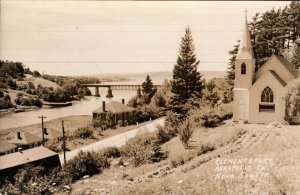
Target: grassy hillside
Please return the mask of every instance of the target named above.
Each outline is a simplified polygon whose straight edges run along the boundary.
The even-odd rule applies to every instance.
[[[83,179],[74,184],[72,192],[75,194],[83,194],[87,193],[96,194],[102,193],[121,194],[299,194],[300,186],[300,179],[299,175],[300,169],[299,163],[300,159],[300,148],[299,143],[300,139],[299,126],[285,126],[281,127],[249,124],[243,124],[233,125],[232,124],[214,128],[203,128],[199,129],[194,133],[190,149],[185,149],[177,136],[165,144],[163,148],[169,152],[168,158],[158,163],[150,164],[146,164],[136,168],[130,165],[118,165],[119,159],[114,161],[112,167],[101,174],[87,179]]]
[[[34,77],[31,75],[26,75],[26,78],[24,78],[25,83],[26,82],[32,82],[36,89],[38,85],[40,85],[44,87],[51,87],[55,89],[58,88],[60,88],[60,86],[54,82],[44,79],[40,77]]]

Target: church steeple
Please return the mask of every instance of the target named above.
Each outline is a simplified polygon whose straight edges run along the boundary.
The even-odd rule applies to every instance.
[[[250,33],[248,28],[247,17],[245,17],[245,23],[243,31],[243,37],[240,46],[239,51],[236,58],[239,59],[254,59],[252,46],[250,37]]]

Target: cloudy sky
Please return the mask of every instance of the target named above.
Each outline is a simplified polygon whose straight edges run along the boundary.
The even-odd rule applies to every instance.
[[[86,75],[106,73],[115,73],[161,71],[171,71],[176,60],[181,37],[184,33],[184,28],[188,26],[192,29],[197,56],[200,60],[199,70],[214,70],[221,71],[226,70],[229,56],[228,52],[242,35],[242,31],[245,15],[244,9],[248,10],[248,21],[252,18],[256,12],[262,12],[274,8],[283,7],[290,2],[252,1],[243,2],[217,1],[210,2],[153,1],[149,2],[139,1],[31,1],[1,0],[1,10],[0,59],[5,60],[22,61],[26,66],[48,74],[71,75]]]

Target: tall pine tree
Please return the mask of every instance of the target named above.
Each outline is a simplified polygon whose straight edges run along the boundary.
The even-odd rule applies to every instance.
[[[142,84],[142,88],[144,99],[145,104],[149,104],[151,100],[151,99],[155,93],[156,91],[156,90],[153,85],[153,83],[149,75],[147,75],[145,80]]]
[[[185,35],[182,37],[177,62],[174,66],[173,73],[173,80],[171,80],[171,91],[173,94],[170,101],[169,105],[172,111],[177,113],[184,117],[185,117],[188,110],[185,107],[185,105],[189,100],[194,99],[196,100],[202,98],[202,91],[204,88],[204,82],[202,79],[202,75],[197,71],[197,67],[200,62],[196,57],[194,52],[195,48],[193,44],[192,32],[191,32],[190,28],[185,28]]]
[[[231,56],[231,58],[229,60],[227,74],[226,79],[231,88],[233,89],[234,85],[235,73],[235,62],[239,47],[240,43],[240,39],[239,41],[238,39],[237,44],[234,45],[234,49],[229,51],[229,53]]]

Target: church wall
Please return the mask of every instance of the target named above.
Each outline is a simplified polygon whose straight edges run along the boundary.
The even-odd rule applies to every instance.
[[[246,122],[249,118],[249,93],[248,89],[242,88],[235,88],[234,91],[234,96],[233,113],[233,121],[246,120]]]
[[[250,106],[249,115],[249,123],[262,123],[267,124],[271,122],[277,121],[278,122],[282,122],[284,121],[285,109],[285,101],[282,99],[285,89],[273,76],[270,72],[266,72],[250,89],[249,94],[250,92],[249,108]],[[259,106],[261,102],[261,96],[262,92],[267,86],[271,88],[273,92],[274,96],[275,112],[260,112],[259,110]]]
[[[254,78],[254,72],[255,60],[251,59],[237,59],[236,62],[236,73],[235,82],[234,84],[235,88],[250,88],[252,85],[252,81]],[[246,66],[246,74],[241,74],[241,66],[244,62]]]

